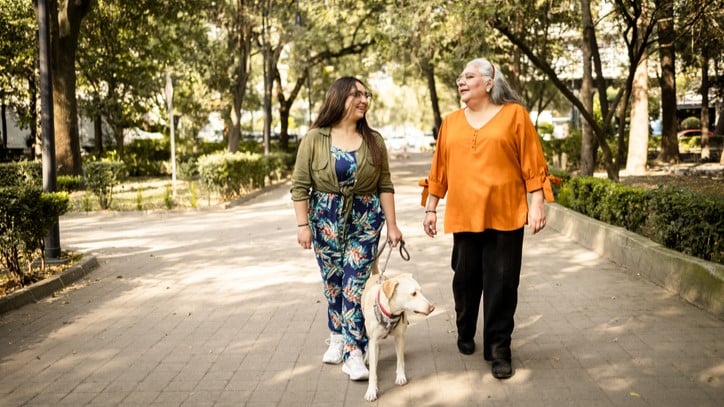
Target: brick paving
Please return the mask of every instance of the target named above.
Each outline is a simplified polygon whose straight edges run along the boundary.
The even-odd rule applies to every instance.
[[[380,398],[372,404],[363,400],[367,382],[350,382],[339,367],[320,363],[327,335],[325,306],[314,256],[296,245],[296,226],[286,183],[232,208],[174,212],[73,214],[61,218],[61,245],[95,255],[101,265],[79,282],[52,297],[0,316],[0,405],[9,406],[599,406],[724,406],[724,322],[585,248],[552,229],[526,236],[517,323],[513,341],[514,377],[506,381],[494,380],[480,350],[480,333],[476,337],[478,351],[469,357],[457,353],[449,260],[452,237],[443,235],[431,240],[422,231],[417,180],[425,175],[430,154],[414,154],[392,160],[399,220],[412,259],[409,263],[392,256],[386,273],[412,272],[437,310],[428,318],[414,317],[407,333],[407,386],[394,385],[394,353],[392,339],[382,342],[379,377]]]

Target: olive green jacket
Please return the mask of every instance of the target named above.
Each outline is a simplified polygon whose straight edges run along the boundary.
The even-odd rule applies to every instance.
[[[353,186],[347,190],[341,190],[337,178],[334,160],[331,153],[331,145],[330,128],[316,128],[309,131],[300,141],[294,171],[292,176],[291,197],[293,201],[307,200],[312,189],[322,192],[339,193],[345,196],[374,194],[378,195],[382,192],[395,192],[392,184],[386,147],[382,136],[376,133],[375,140],[380,147],[382,154],[381,163],[377,166],[373,166],[373,158],[367,145],[364,141],[357,153],[357,161],[358,165]],[[345,199],[345,203],[351,203],[350,199]]]

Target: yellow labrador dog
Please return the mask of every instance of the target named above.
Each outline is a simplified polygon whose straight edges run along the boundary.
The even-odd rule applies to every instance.
[[[369,365],[369,384],[364,398],[368,401],[377,400],[378,390],[377,368],[379,356],[379,341],[392,335],[395,340],[396,360],[396,385],[403,385],[407,383],[404,358],[405,344],[404,336],[408,325],[407,312],[428,315],[434,310],[434,306],[423,296],[420,286],[410,273],[403,274],[392,277],[381,277],[376,263],[373,267],[373,273],[368,280],[363,290],[361,306],[365,321],[365,326],[369,340],[367,358]]]

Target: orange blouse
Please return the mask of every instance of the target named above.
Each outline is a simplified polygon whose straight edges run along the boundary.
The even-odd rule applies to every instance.
[[[428,187],[430,194],[443,198],[447,195],[444,225],[444,233],[469,232],[479,232],[489,229],[508,231],[518,229],[526,224],[528,208],[526,192],[532,192],[543,188],[546,201],[553,202],[553,196],[548,177],[548,168],[537,133],[526,109],[518,104],[510,103],[504,105],[500,111],[481,128],[475,129],[469,124],[462,109],[453,112],[444,119],[439,132],[435,151],[428,179],[419,183],[427,189],[423,193],[423,206],[426,200]]]

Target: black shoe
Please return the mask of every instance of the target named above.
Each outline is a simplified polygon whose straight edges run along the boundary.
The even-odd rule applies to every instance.
[[[492,360],[492,369],[491,371],[493,376],[497,379],[506,379],[510,378],[513,374],[510,360],[500,358]]]
[[[457,342],[457,346],[459,350],[460,353],[467,355],[473,354],[475,350],[475,343],[472,339],[468,341],[462,339],[458,339]]]
[[[484,350],[484,360],[487,361],[492,361],[493,357],[492,359],[491,351],[487,350]]]

